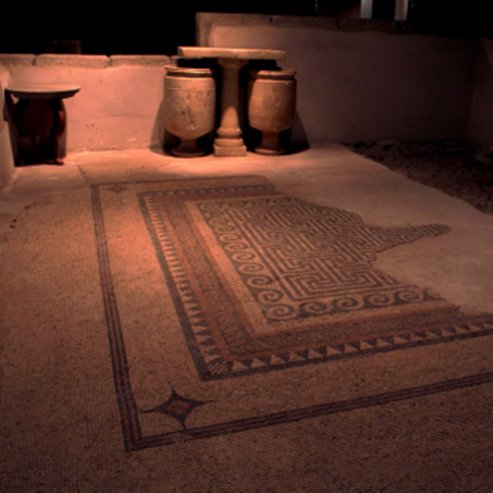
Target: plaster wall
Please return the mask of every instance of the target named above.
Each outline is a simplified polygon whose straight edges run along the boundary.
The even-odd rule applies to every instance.
[[[162,146],[164,131],[162,106],[165,65],[170,62],[167,56],[102,56],[50,55],[33,56],[33,63],[15,63],[17,55],[6,60],[5,65],[9,72],[11,84],[63,83],[81,86],[80,92],[73,97],[64,100],[67,111],[67,151],[100,150],[157,147]]]
[[[292,130],[299,135],[304,132],[310,142],[389,139],[416,140],[439,139],[462,139],[466,133],[473,84],[475,43],[471,40],[399,33],[391,27],[381,30],[382,24],[357,22],[353,25],[346,26],[331,22],[322,22],[312,19],[260,16],[199,14],[198,19],[199,43],[211,46],[271,48],[287,50],[287,60],[280,65],[297,70],[299,123]]]
[[[493,114],[490,109],[493,98],[493,40],[470,40],[404,33],[393,24],[370,21],[232,14],[199,14],[198,19],[198,45],[273,48],[286,49],[288,58],[281,65],[297,69],[298,84],[298,117],[293,130],[295,140],[307,140],[312,143],[343,141],[389,139],[415,140],[468,138],[474,145],[491,146],[493,142]],[[8,84],[41,83],[66,83],[82,86],[79,94],[65,101],[68,117],[66,151],[162,147],[165,133],[163,116],[164,66],[171,61],[165,56],[4,55],[0,53],[0,109],[3,113],[3,90]],[[0,187],[8,183],[14,172],[8,129],[2,117],[0,121]]]
[[[8,185],[12,178],[14,173],[14,166],[11,148],[9,131],[8,126],[3,116],[4,100],[4,88],[9,85],[10,76],[8,70],[0,63],[0,145],[0,189]]]
[[[493,39],[481,39],[478,45],[476,64],[476,69],[474,83],[474,89],[471,107],[468,132],[468,140],[474,145],[480,147],[489,148],[489,152],[493,152],[493,46]]]

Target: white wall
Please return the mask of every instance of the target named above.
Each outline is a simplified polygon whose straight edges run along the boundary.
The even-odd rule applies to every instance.
[[[63,83],[81,86],[81,91],[72,98],[64,100],[67,111],[67,151],[158,147],[162,146],[164,134],[162,107],[165,66],[170,60],[165,56],[115,56],[41,55],[34,58],[33,63],[15,63],[15,57],[0,56],[0,63],[4,57],[4,63],[10,72],[11,84]]]
[[[12,155],[8,126],[3,116],[4,102],[4,90],[9,84],[10,75],[7,69],[0,63],[0,145],[0,189],[9,184],[14,172],[14,165]]]
[[[371,30],[372,24],[361,22],[346,26],[331,22],[323,23],[306,18],[280,18],[265,16],[219,15],[199,14],[198,29],[201,43],[212,46],[274,48],[287,50],[287,60],[281,65],[298,70],[298,110],[301,121],[310,142],[389,139],[416,140],[439,139],[459,139],[465,136],[472,91],[474,65],[475,41]]]
[[[477,147],[491,148],[490,151],[493,151],[493,39],[482,39],[478,45],[474,90],[471,108],[468,132],[468,140]]]

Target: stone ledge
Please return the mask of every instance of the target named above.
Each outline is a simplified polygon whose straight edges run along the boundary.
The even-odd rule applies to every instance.
[[[340,31],[345,32],[358,32],[373,31],[397,34],[405,34],[407,33],[418,34],[417,30],[408,23],[400,21],[383,20],[343,17],[303,17],[301,22],[295,16],[279,16],[275,15],[271,17],[270,24],[280,27],[305,27]]]
[[[215,13],[201,12],[196,14],[196,37],[198,46],[209,46],[213,28],[217,26],[233,26],[266,25],[278,27],[295,27],[323,29],[345,32],[366,32],[370,31],[387,33],[399,35],[406,34],[447,37],[464,37],[464,34],[441,28],[429,26],[421,26],[403,21],[364,19],[356,17],[293,16],[285,15],[252,14],[234,13]],[[486,35],[477,34],[476,39]]]
[[[162,67],[170,63],[170,57],[163,55],[113,55],[109,57],[111,66],[157,66]]]
[[[36,56],[33,54],[0,54],[0,64],[7,66],[14,66],[12,65],[21,66],[30,66],[34,65],[35,60]]]
[[[110,66],[110,59],[105,55],[69,55],[65,54],[61,55],[57,54],[42,54],[35,57],[34,66],[50,67],[48,66],[65,66],[85,68],[104,68]]]
[[[48,67],[65,66],[85,68],[104,68],[112,66],[155,66],[163,67],[171,63],[173,58],[166,55],[114,55],[110,56],[102,55],[58,54],[42,54],[38,55],[30,54],[0,54],[0,64],[7,68],[10,66],[29,66]]]
[[[196,15],[196,34],[198,46],[209,46],[213,26],[233,26],[266,25],[278,27],[298,27],[333,30],[347,32],[375,31],[398,34],[407,33],[418,33],[412,26],[405,22],[395,21],[384,21],[368,19],[354,18],[311,16],[299,16],[232,13],[211,13],[201,12]]]

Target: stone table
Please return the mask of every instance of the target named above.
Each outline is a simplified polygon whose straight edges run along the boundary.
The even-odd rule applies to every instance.
[[[280,50],[239,48],[205,47],[178,47],[178,55],[185,58],[214,58],[218,60],[222,73],[221,114],[220,123],[214,143],[214,156],[246,156],[246,147],[243,141],[239,117],[239,102],[240,98],[239,71],[249,60],[267,60],[280,61],[285,59],[287,52]]]
[[[12,145],[15,164],[22,164],[28,162],[37,162],[45,160],[59,164],[63,164],[62,159],[63,155],[61,142],[66,126],[66,112],[63,99],[72,97],[80,90],[79,86],[60,84],[34,84],[30,85],[13,85],[5,88],[6,102],[6,118],[11,126]],[[17,98],[18,102],[14,102],[13,97]]]

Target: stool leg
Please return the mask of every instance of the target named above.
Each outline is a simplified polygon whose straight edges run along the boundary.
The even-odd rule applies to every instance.
[[[63,100],[59,99],[52,99],[51,104],[54,118],[52,130],[50,136],[50,145],[52,146],[53,152],[54,162],[59,165],[63,165],[63,152],[61,144],[61,140],[66,128],[66,112]]]
[[[19,136],[17,127],[14,116],[15,112],[15,104],[12,96],[9,91],[5,91],[4,119],[9,126],[9,131],[13,158],[15,165],[20,164],[19,141]]]

